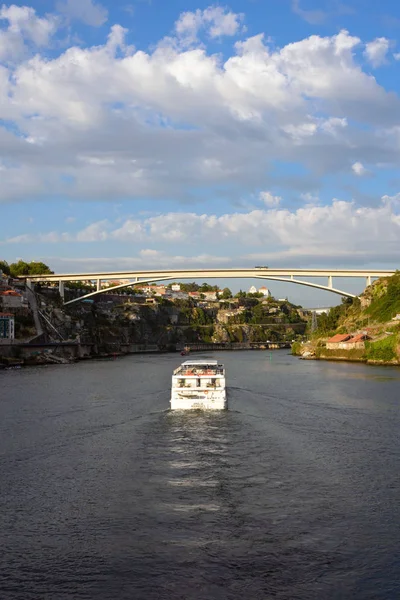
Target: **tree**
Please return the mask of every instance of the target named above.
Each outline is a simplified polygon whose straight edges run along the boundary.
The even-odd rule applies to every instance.
[[[232,293],[230,289],[226,287],[225,287],[222,292],[222,294],[221,298],[223,299],[227,299],[232,297]]]
[[[10,273],[12,277],[15,277],[29,275],[41,275],[52,274],[54,273],[45,263],[41,262],[32,261],[28,263],[20,259],[18,262],[10,264]]]
[[[1,270],[4,274],[9,276],[10,274],[10,267],[6,261],[4,260],[0,260],[0,272]]]
[[[188,292],[194,292],[199,290],[199,285],[194,282],[190,282],[192,283],[184,283],[180,284],[181,288],[181,291]]]

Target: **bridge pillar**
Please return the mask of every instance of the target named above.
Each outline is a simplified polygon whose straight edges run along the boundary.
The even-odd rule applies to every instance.
[[[371,277],[369,274],[366,279],[366,285],[367,287],[371,285],[372,282]]]
[[[100,291],[101,289],[101,280],[99,279],[97,279],[97,291]]]
[[[26,283],[27,289],[28,287],[31,291],[32,289],[32,281],[30,279],[26,279]]]
[[[333,279],[331,275],[329,275],[328,278],[328,286],[331,290],[333,287]]]
[[[59,293],[62,299],[64,300],[65,296],[64,281],[60,280],[59,283]]]

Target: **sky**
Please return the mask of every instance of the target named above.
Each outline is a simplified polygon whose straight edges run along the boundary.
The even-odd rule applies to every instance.
[[[57,272],[164,268],[251,267],[257,265],[287,268],[398,268],[400,259],[400,5],[397,0],[236,0],[218,5],[199,0],[104,0],[33,0],[29,3],[1,4],[0,12],[0,259],[43,260]],[[269,282],[272,293],[304,305],[327,306],[338,304],[338,296],[294,285]],[[221,281],[235,290],[248,288],[254,281]],[[364,283],[343,282],[343,289],[359,293]]]

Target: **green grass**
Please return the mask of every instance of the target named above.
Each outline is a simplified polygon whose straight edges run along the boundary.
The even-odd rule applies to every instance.
[[[383,339],[373,342],[366,342],[366,358],[369,360],[383,361],[388,362],[392,361],[397,358],[396,352],[397,340],[397,335],[391,335]]]
[[[301,355],[300,354],[301,344],[300,342],[294,342],[291,347],[291,354],[297,356]]]
[[[347,350],[343,349],[327,349],[323,347],[318,347],[316,350],[316,354],[317,358],[326,359],[333,359],[351,361],[358,361],[365,360],[365,350],[356,348]]]
[[[381,287],[378,286],[376,290],[371,304],[365,312],[365,314],[369,316],[374,320],[378,322],[387,322],[400,313],[400,273],[396,272],[392,277],[388,278],[387,289],[386,293],[382,293]]]

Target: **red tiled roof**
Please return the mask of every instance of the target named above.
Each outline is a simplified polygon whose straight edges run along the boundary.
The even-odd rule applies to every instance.
[[[7,290],[3,292],[0,292],[0,295],[7,296],[16,296],[21,297],[21,294],[20,294],[14,290]]]
[[[351,338],[352,339],[347,340],[349,344],[350,343],[354,343],[357,342],[362,341],[368,337],[366,334],[360,333]]]
[[[0,312],[0,317],[12,317],[15,316],[11,313],[4,313]]]
[[[337,334],[328,340],[329,343],[344,342],[348,340],[352,337],[351,336],[350,334]]]

